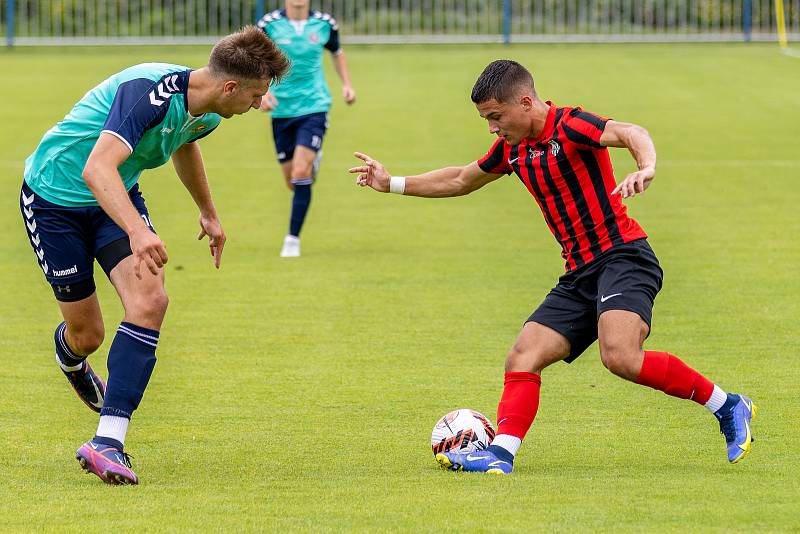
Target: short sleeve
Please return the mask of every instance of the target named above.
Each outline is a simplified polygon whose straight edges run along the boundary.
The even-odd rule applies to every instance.
[[[328,40],[324,46],[330,52],[335,55],[341,52],[341,49],[339,37],[338,26],[334,18],[330,17],[327,21],[330,25],[330,31]]]
[[[479,167],[485,172],[489,174],[510,174],[514,171],[508,163],[507,154],[507,145],[504,139],[498,138],[486,154],[478,162]]]
[[[562,121],[562,126],[565,134],[569,140],[577,145],[579,149],[584,149],[605,148],[599,142],[607,123],[609,119],[601,117],[592,113],[584,111],[579,108],[572,109],[564,121]]]
[[[125,143],[132,153],[146,131],[161,122],[169,109],[169,99],[178,89],[175,83],[176,75],[157,82],[147,79],[136,79],[125,82],[118,87],[102,131],[114,135]]]
[[[278,10],[265,14],[259,21],[258,19],[257,25],[265,34],[271,38],[274,38],[270,30],[271,23],[275,21],[281,17],[279,9]]]

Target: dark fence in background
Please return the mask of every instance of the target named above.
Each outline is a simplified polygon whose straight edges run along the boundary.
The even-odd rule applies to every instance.
[[[603,41],[665,41],[776,40],[776,14],[777,2],[782,2],[786,27],[791,38],[800,35],[800,0],[389,0],[324,0],[312,3],[312,8],[330,12],[339,23],[346,43],[472,42]],[[283,0],[0,0],[0,30],[8,42],[21,45],[58,44],[207,43],[257,19],[260,14],[283,7]]]

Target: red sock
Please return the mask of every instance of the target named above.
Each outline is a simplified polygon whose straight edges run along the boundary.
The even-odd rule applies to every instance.
[[[669,395],[685,399],[690,399],[702,405],[707,403],[714,389],[714,384],[675,356],[665,352],[645,351],[644,359],[641,370],[637,379],[637,383],[662,391]]]
[[[529,429],[536,415],[538,408],[541,379],[539,375],[527,372],[506,372],[505,377],[504,390],[498,408],[498,425],[497,434],[505,434],[514,436],[522,439]]]

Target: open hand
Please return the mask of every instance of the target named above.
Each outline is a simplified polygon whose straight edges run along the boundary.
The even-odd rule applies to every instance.
[[[381,163],[362,153],[358,152],[354,152],[354,156],[364,161],[364,165],[353,167],[349,169],[349,173],[358,173],[356,184],[362,187],[370,187],[379,192],[388,192],[390,185],[390,175],[385,169]]]
[[[141,264],[143,263],[153,275],[157,275],[159,271],[168,260],[166,249],[164,244],[158,235],[151,231],[148,226],[143,226],[129,236],[130,245],[134,258],[134,273],[137,279],[142,279]]]
[[[197,239],[200,240],[205,236],[209,236],[209,246],[211,255],[214,259],[214,266],[219,269],[223,250],[226,240],[226,236],[217,216],[205,216],[201,214],[199,221],[201,229]]]

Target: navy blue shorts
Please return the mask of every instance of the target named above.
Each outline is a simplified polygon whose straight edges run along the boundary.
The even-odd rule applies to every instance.
[[[627,310],[638,314],[650,328],[652,317],[652,309],[656,295],[662,287],[663,273],[655,254],[645,239],[639,239],[626,244],[616,246],[602,254],[592,262],[562,276],[541,304],[528,319],[549,327],[563,335],[569,340],[571,347],[569,356],[564,360],[569,363],[582,354],[598,337],[597,325],[600,314],[608,310]]]
[[[53,288],[56,299],[67,302],[80,300],[94,293],[93,264],[95,257],[107,275],[123,259],[132,254],[127,234],[98,206],[70,207],[57,205],[40,198],[23,182],[20,200],[20,208],[29,239],[39,266]],[[142,196],[137,183],[129,191],[130,200],[150,228],[154,231]]]
[[[278,159],[280,163],[292,160],[296,146],[304,146],[317,152],[321,150],[323,139],[328,125],[326,112],[319,112],[296,117],[282,118],[272,118],[273,136]]]

